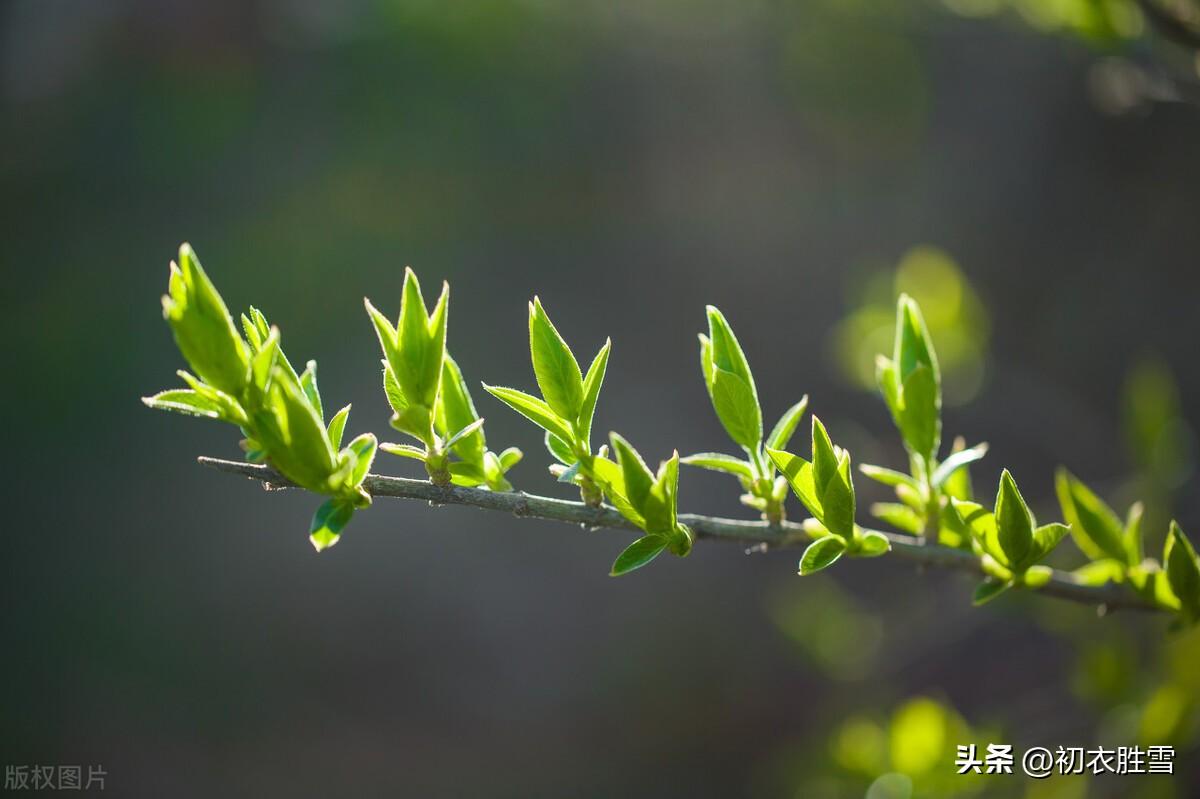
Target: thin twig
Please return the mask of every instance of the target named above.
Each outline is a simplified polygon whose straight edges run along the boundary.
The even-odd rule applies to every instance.
[[[426,481],[370,474],[362,485],[372,496],[423,500],[435,505],[461,505],[505,512],[517,516],[571,523],[593,528],[608,528],[635,531],[639,529],[609,506],[594,508],[581,503],[515,492],[495,492],[483,489],[452,486],[440,487]],[[679,520],[690,527],[697,537],[735,542],[748,547],[793,548],[806,545],[811,539],[800,524],[786,521],[778,525],[769,525],[765,522],[714,517],[680,513]],[[1104,613],[1121,609],[1153,611],[1162,609],[1120,585],[1091,586],[1082,584],[1070,573],[1056,570],[1050,582],[1038,590],[1043,594],[1099,607]],[[983,575],[980,560],[970,552],[932,543],[920,543],[913,537],[877,530],[890,540],[893,556],[918,564]],[[297,487],[268,466],[200,456],[199,463],[222,472],[236,474],[260,481],[270,488]]]

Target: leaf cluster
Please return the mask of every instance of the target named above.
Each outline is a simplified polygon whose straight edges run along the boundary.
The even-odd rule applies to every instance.
[[[1144,555],[1140,502],[1122,519],[1084,483],[1062,468],[1055,483],[1063,522],[1038,523],[1008,470],[1003,470],[991,508],[975,500],[969,467],[987,454],[986,443],[968,447],[960,436],[942,457],[942,386],[936,351],[918,304],[903,293],[897,301],[894,351],[877,359],[877,384],[908,456],[907,472],[865,463],[862,474],[893,489],[897,501],[873,504],[871,514],[901,532],[889,534],[859,526],[851,454],[832,442],[825,425],[813,415],[809,459],[786,450],[809,404],[807,395],[787,409],[766,436],[758,391],[747,358],[726,317],[715,307],[707,306],[708,332],[700,335],[701,374],[717,418],[742,455],[706,452],[680,458],[677,451],[653,471],[633,446],[615,431],[595,450],[592,446],[593,422],[610,355],[612,340],[606,340],[585,372],[536,296],[528,306],[529,352],[539,395],[512,388],[483,384],[490,394],[538,426],[552,460],[551,475],[577,488],[584,503],[597,509],[606,501],[642,533],[614,561],[610,574],[621,575],[642,567],[664,551],[686,557],[696,536],[678,515],[679,463],[726,473],[738,479],[742,500],[777,531],[781,529],[789,486],[810,516],[801,525],[811,539],[798,569],[803,576],[825,569],[842,558],[885,555],[903,533],[928,546],[952,547],[971,553],[985,577],[973,597],[980,605],[1013,588],[1038,589],[1054,581],[1090,586],[1124,584],[1144,602],[1175,613],[1181,625],[1200,622],[1200,559],[1177,523],[1170,524],[1160,562]],[[372,502],[364,484],[378,445],[369,432],[342,446],[349,405],[326,422],[314,361],[298,373],[282,350],[279,332],[256,307],[242,315],[240,332],[191,248],[184,243],[172,268],[163,313],[191,370],[179,372],[186,386],[143,399],[151,407],[228,422],[240,428],[248,461],[268,464],[293,483],[329,497],[314,516],[309,537],[319,551],[335,543],[355,510]],[[382,349],[383,387],[392,412],[391,426],[416,442],[378,444],[385,452],[422,461],[431,483],[512,491],[507,474],[522,457],[515,447],[492,452],[462,370],[447,349],[449,288],[446,284],[430,311],[413,270],[405,272],[399,317],[393,323],[368,300],[364,303]],[[1055,572],[1045,561],[1069,533],[1089,562],[1071,572]]]
[[[368,507],[372,497],[362,488],[378,447],[374,434],[364,433],[343,447],[342,440],[351,407],[347,405],[325,423],[315,361],[309,361],[303,373],[297,373],[282,349],[279,328],[270,326],[262,312],[252,307],[242,317],[240,334],[223,300],[189,245],[180,246],[178,261],[171,264],[167,296],[163,296],[163,311],[180,351],[194,373],[178,372],[189,388],[168,390],[142,399],[150,407],[227,422],[238,426],[244,437],[241,443],[249,461],[269,464],[295,484],[330,497],[316,512],[310,530],[310,540],[319,551],[335,543],[356,509]]]
[[[409,267],[405,272],[400,314],[395,325],[367,299],[363,299],[383,353],[383,388],[393,413],[390,426],[416,440],[419,445],[386,442],[380,445],[383,452],[422,461],[432,482],[439,485],[483,486],[496,491],[513,490],[505,474],[522,459],[522,452],[513,446],[496,453],[488,449],[484,429],[461,369],[446,349],[450,287],[445,283],[432,311],[428,311],[416,273]]]

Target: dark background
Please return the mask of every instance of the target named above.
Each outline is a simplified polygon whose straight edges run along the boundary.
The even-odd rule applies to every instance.
[[[1096,89],[1097,66],[1140,47],[1039,30],[1015,10],[978,20],[923,3],[492,2],[476,3],[7,3],[3,9],[0,194],[4,222],[6,453],[0,763],[102,764],[116,796],[862,796],[873,775],[848,772],[828,742],[847,717],[886,718],[900,702],[926,695],[1016,745],[1136,744],[1148,702],[1178,710],[1179,778],[1095,779],[1087,795],[1191,796],[1199,773],[1191,747],[1198,643],[1149,618],[1097,621],[1091,609],[1012,597],[972,611],[969,580],[886,561],[849,563],[801,582],[794,551],[751,556],[715,543],[616,581],[606,575],[625,535],[389,500],[358,516],[336,548],[318,556],[304,538],[316,500],[199,468],[197,454],[238,457],[234,430],[147,411],[137,398],[173,385],[180,360],[157,303],[179,241],[190,240],[233,309],[255,303],[281,328],[292,360],[318,359],[326,407],[355,403],[348,432],[390,432],[363,295],[394,315],[406,264],[433,290],[451,281],[450,345],[469,380],[531,387],[524,304],[536,292],[582,360],[615,340],[596,429],[619,429],[653,460],[679,450],[730,449],[702,387],[695,339],[710,301],[725,310],[749,355],[770,421],[803,393],[860,462],[904,463],[882,401],[845,380],[831,356],[831,331],[861,304],[863,282],[923,243],[949,252],[991,316],[982,390],[946,412],[948,431],[993,444],[974,478],[986,497],[1006,464],[1040,514],[1054,519],[1053,469],[1063,462],[1119,503],[1134,479],[1155,490],[1157,524],[1170,512],[1200,536],[1200,504],[1186,452],[1200,389],[1196,359],[1200,108],[1179,102],[1138,102],[1115,110]],[[1132,369],[1147,362],[1172,379],[1179,468],[1149,475],[1122,407]],[[519,444],[527,458],[510,476],[525,491],[568,496],[543,470],[548,461],[534,428],[476,388],[492,448]],[[685,469],[680,504],[689,511],[744,515],[728,478]],[[1103,644],[1121,679],[1099,692],[1088,690],[1090,652]],[[1083,796],[1013,777],[990,784],[994,795]],[[412,462],[381,455],[375,471],[416,476]]]

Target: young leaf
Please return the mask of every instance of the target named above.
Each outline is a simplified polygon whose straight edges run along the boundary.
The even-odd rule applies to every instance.
[[[935,488],[940,488],[960,469],[983,458],[986,454],[988,446],[985,442],[973,447],[956,451],[938,465],[931,477],[931,482]]]
[[[881,391],[908,449],[928,461],[936,456],[940,444],[941,422],[941,397],[940,374],[931,339],[917,304],[903,293],[898,300],[894,352],[891,360],[881,356],[877,363],[877,379]]]
[[[833,477],[829,479],[821,496],[821,503],[824,515],[821,519],[822,523],[832,532],[850,541],[854,534],[855,495],[852,481],[849,454],[843,452]]]
[[[663,535],[647,535],[636,540],[619,555],[612,565],[610,576],[618,576],[626,574],[647,564],[660,554],[667,547],[668,541],[667,537]]]
[[[1002,581],[992,577],[987,577],[979,584],[975,590],[973,598],[973,605],[979,606],[991,601],[1005,591],[1012,587],[1012,583],[1008,581]]]
[[[1056,490],[1063,517],[1071,525],[1071,531],[1080,549],[1092,560],[1107,556],[1134,566],[1139,561],[1127,561],[1123,525],[1111,508],[1085,485],[1065,469],[1059,469],[1056,475]]]
[[[485,390],[528,419],[565,442],[575,441],[569,423],[556,414],[546,402],[516,389],[484,385]]]
[[[398,347],[398,332],[389,320],[371,302],[368,298],[364,298],[364,306],[373,325],[383,352],[388,363],[398,358],[395,354]]]
[[[353,439],[347,447],[356,456],[350,479],[350,485],[357,487],[361,485],[368,473],[375,457],[377,446],[377,440],[374,434],[365,433]]]
[[[610,439],[614,453],[621,468],[625,489],[625,496],[629,501],[642,515],[646,517],[646,506],[655,478],[637,451],[622,437],[616,433],[610,433]]]
[[[859,470],[867,477],[884,485],[895,487],[903,485],[908,487],[915,491],[918,490],[918,484],[910,475],[890,469],[869,464],[860,464]]]
[[[467,487],[476,487],[487,483],[487,476],[483,468],[473,463],[462,461],[449,463],[448,468],[451,475],[451,482],[455,485]]]
[[[1163,562],[1170,589],[1178,599],[1184,612],[1190,620],[1194,621],[1200,618],[1200,563],[1197,559],[1197,555],[1190,541],[1176,522],[1172,521],[1164,549]]]
[[[340,449],[346,423],[352,406],[348,404],[336,413],[331,420],[327,428],[327,434],[332,448],[336,450]]]
[[[160,392],[152,396],[142,398],[143,403],[152,408],[166,410],[193,416],[217,419],[222,418],[222,408],[217,402],[201,395],[196,390],[176,389]]]
[[[426,458],[426,454],[424,450],[417,447],[405,444],[399,444],[386,442],[379,445],[379,448],[383,451],[393,455],[410,458],[424,462]]]
[[[310,541],[318,553],[338,543],[341,533],[352,517],[354,512],[354,507],[346,501],[335,498],[331,498],[323,503],[314,514],[310,528]]]
[[[831,535],[817,539],[806,548],[802,556],[799,566],[799,574],[805,576],[822,570],[828,567],[838,560],[846,550],[845,542],[838,536]]]
[[[962,527],[969,531],[973,544],[977,546],[978,550],[989,555],[1003,565],[1008,566],[1010,561],[999,543],[996,516],[978,503],[951,498],[951,505]]]
[[[753,479],[753,470],[749,462],[724,454],[707,452],[694,454],[680,459],[683,464],[700,467],[705,469],[727,473],[749,480]]]
[[[323,420],[323,408],[317,382],[317,365],[315,360],[309,360],[306,365],[306,369],[299,377],[301,386],[304,394],[317,412],[318,417]]]
[[[866,531],[862,536],[856,556],[861,557],[877,557],[887,553],[891,550],[891,545],[889,539],[884,535],[876,531]]]
[[[435,423],[441,436],[451,436],[456,431],[461,431],[478,421],[479,425],[466,434],[445,442],[444,446],[453,448],[456,455],[466,461],[481,465],[486,447],[486,440],[480,419],[461,371],[454,360],[447,351],[444,359],[441,386],[439,393]]]
[[[793,491],[808,511],[819,520],[823,517],[824,511],[816,489],[812,464],[800,457],[781,450],[768,449],[767,454],[780,472],[787,480]]]
[[[1124,550],[1127,558],[1126,562],[1135,567],[1142,563],[1144,559],[1144,549],[1142,533],[1142,520],[1144,508],[1141,502],[1135,502],[1128,511],[1123,539]]]
[[[713,377],[709,385],[710,395],[715,411],[730,437],[741,446],[751,448],[758,446],[762,436],[761,414],[753,387],[735,374],[719,368],[714,368],[712,372]]]
[[[1025,561],[1033,546],[1033,522],[1031,514],[1009,471],[1005,469],[1002,473],[995,505],[995,514],[998,542],[1009,563],[1018,568]]]
[[[564,465],[570,466],[572,464],[578,462],[575,454],[569,445],[560,438],[547,431],[544,437],[544,443],[549,453],[557,460]]]
[[[445,445],[448,448],[452,448],[467,438],[480,431],[484,423],[484,419],[480,418],[469,424],[452,435],[446,440]]]
[[[436,401],[444,358],[449,291],[449,286],[443,282],[443,289],[431,315],[427,312],[419,282],[412,269],[406,267],[399,322],[390,346],[388,340],[392,332],[390,324],[367,301],[367,306],[392,372],[407,405],[417,405],[432,410]]]
[[[809,399],[807,395],[785,412],[778,421],[765,441],[765,446],[774,449],[785,449],[789,443],[793,434],[805,412],[808,406]]]
[[[1021,578],[1022,583],[1027,587],[1034,589],[1039,588],[1049,583],[1053,576],[1053,571],[1050,567],[1043,565],[1034,565],[1026,569]]]
[[[231,395],[238,397],[247,383],[249,370],[249,350],[237,330],[223,300],[203,269],[191,246],[185,243],[180,246],[178,262],[171,263],[168,294],[163,297],[163,314],[171,327],[179,349],[193,370],[202,380]]]
[[[916,535],[922,535],[925,525],[924,518],[914,510],[903,504],[897,503],[875,503],[870,507],[870,511],[873,516],[898,529]]]
[[[498,459],[503,471],[506,472],[512,469],[515,465],[521,461],[523,454],[521,450],[516,447],[508,447],[499,454]]]
[[[1053,523],[1037,527],[1033,532],[1033,543],[1028,560],[1032,562],[1040,560],[1052,551],[1069,532],[1069,526],[1058,523]]]
[[[838,458],[826,429],[819,419],[815,414],[812,418],[812,460],[814,471],[814,479],[817,493],[823,495],[827,484],[835,478],[839,466]]]
[[[536,296],[529,306],[529,329],[531,356],[537,382],[548,405],[561,418],[573,422],[579,418],[584,395],[583,380],[579,365],[570,349],[546,314],[539,300]]]
[[[702,369],[714,408],[723,426],[734,441],[744,447],[756,448],[762,440],[762,416],[755,385],[748,363],[738,341],[727,321],[718,309],[711,305],[706,308],[710,335],[700,337]]]
[[[678,484],[679,458],[677,450],[670,459],[661,463],[643,510],[647,531],[659,532],[669,536],[669,546],[677,525],[677,505],[676,501]]]
[[[583,396],[578,421],[579,436],[586,448],[590,450],[590,434],[599,392],[604,380],[611,347],[611,338],[608,338],[593,360],[583,381]]]

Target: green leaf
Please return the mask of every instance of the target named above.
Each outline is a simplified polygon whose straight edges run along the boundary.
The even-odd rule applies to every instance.
[[[377,439],[373,433],[365,433],[353,439],[347,447],[354,454],[355,459],[350,478],[350,484],[356,487],[360,486],[367,475],[375,457],[377,446]]]
[[[1070,524],[1072,533],[1080,549],[1091,559],[1107,557],[1125,561],[1127,554],[1125,546],[1123,525],[1112,509],[1083,483],[1068,471],[1060,468],[1056,475],[1056,491],[1064,519]]]
[[[534,423],[566,442],[572,442],[574,438],[569,423],[557,415],[546,402],[516,389],[484,385],[485,390]]]
[[[891,550],[891,544],[889,539],[884,535],[876,531],[867,531],[863,533],[856,556],[861,557],[877,557],[887,553]]]
[[[761,411],[753,376],[741,347],[728,322],[718,309],[710,305],[706,309],[710,335],[700,337],[702,369],[716,413],[728,433],[735,442],[747,448],[756,448],[762,440],[763,428]]]
[[[974,606],[979,606],[991,601],[1013,586],[1010,581],[1001,581],[991,577],[987,577],[981,582],[974,591],[973,602]]]
[[[951,498],[951,505],[964,528],[970,531],[971,537],[981,551],[986,553],[1004,565],[1009,565],[1009,560],[999,543],[996,519],[994,515],[978,503]]]
[[[547,431],[544,437],[544,442],[547,449],[554,458],[564,465],[570,466],[578,460],[570,445],[565,442],[560,438]]]
[[[1039,561],[1052,551],[1070,531],[1069,526],[1059,523],[1051,523],[1036,528],[1033,532],[1033,545],[1030,552],[1029,562]]]
[[[332,546],[338,542],[341,532],[352,517],[354,512],[354,506],[340,499],[334,498],[326,501],[318,509],[314,515],[310,528],[310,540],[316,550],[320,552]]]
[[[270,388],[264,407],[255,413],[253,419],[257,436],[265,445],[273,465],[282,473],[301,486],[322,493],[332,490],[330,481],[337,467],[336,454],[329,441],[326,428],[302,390],[293,373],[277,364],[270,381]]]
[[[422,449],[411,445],[386,442],[379,445],[379,448],[386,453],[402,457],[406,457],[424,462],[426,459],[426,452]]]
[[[1053,576],[1053,571],[1050,567],[1042,565],[1034,565],[1025,570],[1021,578],[1022,583],[1027,587],[1033,589],[1039,588],[1050,582]]]
[[[529,329],[531,356],[537,382],[547,404],[562,419],[575,422],[580,416],[584,393],[582,375],[577,360],[545,312],[539,300],[536,296],[529,306]]]
[[[962,500],[972,500],[974,496],[969,466],[963,466],[950,473],[940,486],[942,493],[947,496],[955,497]],[[953,443],[951,455],[967,450],[963,437],[957,437]]]
[[[1185,613],[1192,621],[1200,617],[1200,564],[1197,560],[1197,555],[1190,541],[1176,522],[1172,521],[1164,549],[1163,562],[1169,585],[1174,595],[1178,598]]]
[[[369,317],[372,322],[383,352],[388,362],[398,359],[397,349],[398,345],[398,332],[389,320],[373,305],[369,299],[364,298],[364,305]]]
[[[1095,586],[1103,585],[1109,582],[1122,582],[1127,571],[1124,562],[1109,558],[1103,558],[1091,562],[1079,568],[1075,569],[1072,573],[1081,584]]]
[[[1033,548],[1033,521],[1032,516],[1009,471],[1005,469],[1002,473],[997,495],[994,512],[996,521],[998,543],[1009,564],[1019,570]]]
[[[753,449],[758,446],[762,436],[762,420],[757,398],[751,385],[734,373],[714,367],[709,387],[711,400],[719,419],[733,441],[744,447]]]
[[[1123,539],[1124,548],[1128,562],[1132,567],[1136,567],[1144,561],[1144,549],[1142,531],[1142,520],[1144,507],[1141,502],[1135,502],[1128,511]]]
[[[402,415],[407,412],[410,404],[399,384],[389,363],[384,360],[383,365],[384,391],[389,404],[395,414]]]
[[[506,492],[513,490],[513,485],[505,478],[506,468],[498,455],[490,450],[484,454],[483,470],[487,485],[490,490]],[[517,450],[518,460],[521,452]]]
[[[467,487],[474,487],[485,484],[487,480],[487,476],[483,468],[476,464],[463,461],[450,463],[448,467],[451,477],[451,482],[455,485]]]
[[[633,506],[644,516],[646,515],[646,505],[655,477],[637,451],[621,436],[615,432],[610,434],[610,441],[621,469],[625,488],[625,496]]]
[[[171,263],[168,292],[163,298],[164,316],[171,328],[180,351],[192,369],[202,380],[233,396],[240,396],[249,376],[249,350],[238,332],[222,298],[206,274],[189,244],[180,245],[178,262]]]
[[[876,503],[871,506],[870,512],[873,516],[898,529],[918,536],[923,533],[925,525],[924,518],[914,510],[903,504],[897,503]]]
[[[452,448],[466,438],[478,432],[482,427],[485,420],[481,418],[476,420],[452,435],[445,442],[445,447]]]
[[[823,509],[822,523],[832,532],[849,540],[853,537],[855,510],[855,495],[851,477],[850,459],[848,453],[843,452],[835,474],[826,485],[821,498],[821,505]]]
[[[515,447],[508,447],[499,454],[498,459],[503,471],[506,472],[512,469],[515,465],[521,461],[523,454],[519,448]]]
[[[442,381],[438,397],[438,404],[435,423],[441,436],[449,436],[454,431],[461,431],[480,419],[460,369],[450,354],[446,353],[443,364]],[[448,440],[444,446],[453,446],[454,452],[464,460],[481,465],[486,447],[485,435],[481,424],[466,435],[455,439],[452,445]]]
[[[648,532],[662,533],[672,538],[677,525],[677,499],[679,464],[679,458],[677,450],[671,458],[661,463],[643,510],[643,514],[646,520],[646,528]]]
[[[805,576],[822,570],[828,567],[838,560],[846,550],[845,542],[839,536],[831,535],[817,539],[806,548],[802,556],[799,566],[799,574]]]
[[[352,406],[348,404],[336,413],[331,420],[327,428],[327,434],[332,448],[336,450],[340,449],[346,423]]]
[[[702,371],[706,388],[710,388],[712,381],[712,346],[711,341],[705,334],[701,333],[697,337],[700,345],[700,356]]]
[[[815,487],[813,467],[811,463],[796,455],[783,451],[767,448],[767,453],[776,467],[787,480],[793,491],[808,511],[819,520],[823,517],[824,511]]]
[[[687,456],[680,460],[684,464],[734,475],[751,481],[754,476],[751,464],[746,461],[725,454],[706,452]]]
[[[607,340],[593,360],[583,381],[583,398],[579,414],[579,436],[583,443],[585,449],[590,450],[590,435],[599,392],[602,386],[606,372],[607,364],[611,350],[611,338]]]
[[[814,415],[812,419],[812,460],[814,471],[814,481],[817,493],[822,496],[829,482],[835,478],[839,467],[839,460],[826,429],[818,417]]]
[[[806,394],[801,400],[789,408],[780,418],[765,441],[767,447],[775,449],[785,449],[789,443],[796,429],[808,406],[809,399]]]
[[[192,416],[217,419],[222,418],[222,409],[219,403],[200,394],[196,390],[174,389],[160,392],[152,396],[142,398],[143,403],[152,408],[176,412]]]
[[[663,535],[648,535],[636,540],[619,555],[612,565],[610,576],[619,576],[628,573],[649,563],[667,547],[668,541],[667,537]]]
[[[419,282],[411,267],[406,269],[396,350],[388,355],[393,372],[405,397],[410,404],[418,404],[428,408],[434,408],[444,360],[449,288],[446,283],[431,315],[427,313]]]
[[[317,412],[318,417],[323,420],[324,416],[322,403],[317,382],[317,365],[315,360],[309,360],[306,365],[306,369],[299,377],[301,386],[304,394]]]
[[[710,332],[708,338],[711,343],[711,359],[714,367],[737,375],[753,389],[754,380],[744,353],[731,327],[724,316],[715,306],[710,305],[705,308]]]
[[[988,447],[987,443],[982,443],[973,447],[956,451],[939,464],[931,476],[931,482],[935,488],[940,488],[960,469],[983,458],[986,454]]]
[[[898,486],[903,485],[918,491],[918,484],[910,475],[890,469],[869,464],[860,464],[859,471],[869,478],[884,485],[891,486]]]
[[[265,391],[268,387],[269,381],[280,354],[280,333],[278,328],[272,327],[262,347],[254,356],[251,363],[251,369],[253,384],[261,391]]]

